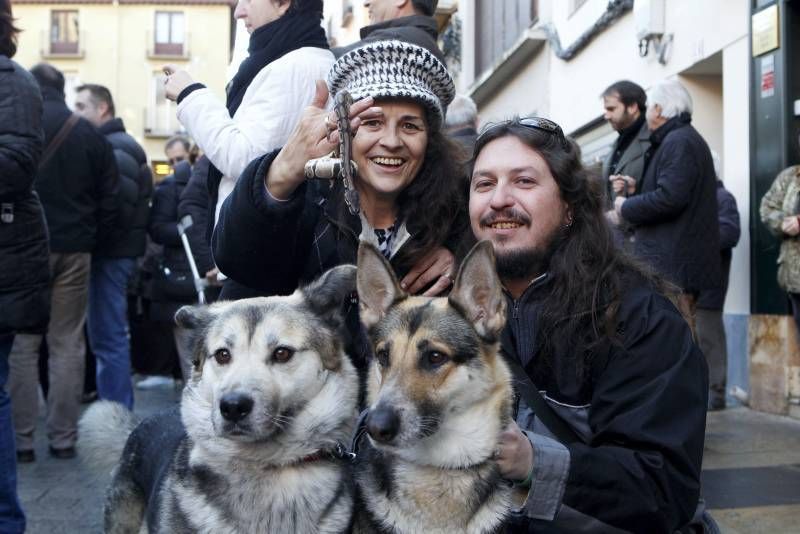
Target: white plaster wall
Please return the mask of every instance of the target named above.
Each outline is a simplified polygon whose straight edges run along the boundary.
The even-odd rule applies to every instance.
[[[691,95],[693,103],[693,110],[692,123],[708,144],[710,148],[718,153],[721,159],[724,157],[723,142],[723,81],[721,75],[693,75],[689,76],[679,76],[678,80],[684,85]]]
[[[549,85],[545,82],[548,78],[550,65],[552,61],[550,53],[540,53],[523,68],[516,77],[493,98],[484,104],[479,111],[479,120],[480,124],[506,119],[515,115],[524,116],[535,115],[549,117]]]
[[[723,127],[724,131],[722,173],[726,188],[732,192],[738,204],[742,233],[739,243],[733,252],[730,280],[725,309],[725,313],[740,314],[750,314],[750,252],[749,219],[750,191],[749,92],[749,37],[745,36],[725,48],[723,52]]]

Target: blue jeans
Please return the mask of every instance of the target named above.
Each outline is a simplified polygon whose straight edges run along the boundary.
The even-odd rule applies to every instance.
[[[0,339],[0,533],[22,533],[25,529],[25,517],[19,502],[17,494],[16,463],[16,450],[10,400],[5,388],[9,373],[9,354],[11,350],[14,336],[10,334],[1,334]]]
[[[135,267],[135,260],[131,258],[114,258],[92,257],[87,322],[88,336],[91,348],[97,360],[97,390],[99,398],[121,403],[129,409],[133,409],[133,392],[131,374],[130,344],[127,311],[127,285]]]

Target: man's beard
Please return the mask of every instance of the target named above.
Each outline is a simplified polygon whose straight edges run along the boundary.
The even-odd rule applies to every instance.
[[[545,272],[548,267],[551,255],[549,250],[544,251],[534,248],[528,248],[524,249],[516,249],[496,252],[496,266],[499,277],[503,280],[514,280],[531,279]]]

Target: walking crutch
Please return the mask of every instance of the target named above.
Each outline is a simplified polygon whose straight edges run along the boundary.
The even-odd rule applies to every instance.
[[[194,281],[195,288],[198,295],[198,301],[201,305],[206,303],[206,299],[204,291],[208,284],[207,280],[199,274],[191,249],[189,241],[185,231],[193,225],[193,221],[191,215],[186,215],[180,219],[177,225],[178,232],[182,242],[184,250],[188,260]]]

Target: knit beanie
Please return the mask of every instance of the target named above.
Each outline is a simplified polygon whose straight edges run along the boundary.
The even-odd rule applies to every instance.
[[[455,88],[454,83],[446,67],[427,49],[410,43],[394,41],[378,41],[350,51],[339,58],[333,66],[328,75],[329,92],[334,95],[343,89],[347,89],[355,101],[370,96],[377,100],[385,98],[395,98],[416,101],[426,109],[429,128],[435,131],[439,130],[444,121],[446,109],[455,96]]]

